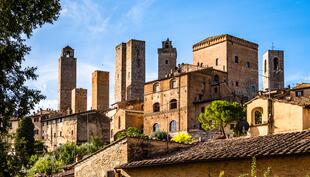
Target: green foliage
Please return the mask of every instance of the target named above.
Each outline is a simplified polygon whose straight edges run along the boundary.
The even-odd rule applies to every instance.
[[[179,133],[179,134],[175,136],[170,140],[172,141],[180,143],[191,143],[193,140],[191,135],[187,133]]]
[[[169,136],[166,132],[162,131],[156,131],[154,132],[150,135],[151,140],[152,139],[161,140],[169,140]]]
[[[257,168],[256,164],[256,160],[255,155],[252,159],[251,168],[251,177],[256,177],[256,169],[257,171],[256,167]]]
[[[226,136],[226,134],[224,130],[224,126],[225,128],[227,124],[237,121],[235,122],[242,120],[245,115],[245,113],[244,109],[239,103],[235,102],[230,102],[222,100],[216,100],[211,103],[211,105],[206,108],[204,113],[201,113],[198,118],[201,123],[202,123],[202,127],[206,130],[212,130],[218,128],[220,128],[221,131],[224,136]]]
[[[44,142],[37,140],[34,142],[34,150],[35,154],[43,154],[44,152],[45,151],[46,151],[44,146]]]
[[[46,155],[42,157],[41,157],[36,161],[32,167],[28,172],[27,176],[30,177],[34,176],[34,174],[38,173],[42,173],[47,175],[51,175],[51,174],[59,172],[62,166],[63,165],[61,161],[56,159],[55,156],[50,155]]]
[[[145,136],[139,129],[132,127],[130,127],[124,131],[122,131],[116,134],[115,137],[115,141],[116,141],[125,137],[135,137],[144,138]]]
[[[16,154],[19,158],[21,163],[25,166],[27,166],[30,156],[34,154],[34,125],[30,117],[25,117],[21,119],[19,126],[16,131],[15,142],[15,146]]]
[[[14,176],[20,171],[18,157],[10,154],[8,154],[7,138],[7,133],[10,122],[10,118],[15,117],[20,118],[26,116],[35,105],[41,100],[45,98],[40,91],[28,88],[25,84],[27,80],[34,80],[38,77],[35,73],[37,67],[29,67],[22,65],[26,55],[30,52],[30,47],[25,44],[25,40],[31,36],[33,30],[41,26],[46,23],[51,23],[58,18],[60,9],[60,0],[22,0],[16,1],[4,0],[0,0],[0,103],[0,154],[0,177],[5,176],[7,177]],[[26,152],[31,150],[26,148]],[[28,146],[26,141],[25,146]]]
[[[72,143],[67,143],[65,144],[64,144],[60,146],[56,149],[54,153],[56,158],[60,160],[62,163],[66,165],[69,164],[73,163],[75,159],[76,153],[77,155],[76,150],[76,145]]]
[[[82,157],[86,155],[90,154],[98,150],[98,146],[97,148],[96,145],[91,143],[85,143],[81,145],[76,148],[76,154],[81,156]]]

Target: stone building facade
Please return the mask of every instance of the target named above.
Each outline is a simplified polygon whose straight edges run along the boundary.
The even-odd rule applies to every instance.
[[[258,87],[258,44],[239,38],[226,34],[222,35],[214,36],[204,39],[204,40],[193,45],[193,64],[208,67],[212,67],[215,69],[227,72],[227,79],[228,85],[232,93],[239,97],[241,102],[247,101],[257,95]]]
[[[171,153],[176,151],[190,146],[191,145],[160,141],[134,138],[126,138],[115,142],[107,146],[91,155],[76,163],[75,162],[74,175],[76,177],[83,177],[87,176],[98,177],[113,177],[118,175],[114,169],[122,164],[138,160],[147,159],[157,156],[163,155],[167,153]]]
[[[145,42],[143,41],[131,39],[126,44],[122,43],[116,46],[116,54],[115,77],[115,102],[127,101],[138,100],[143,100],[143,93],[144,89],[143,88],[145,81]]]
[[[263,84],[263,91],[270,89],[271,90],[279,89],[283,89],[284,87],[284,51],[280,50],[269,50],[264,53],[263,58],[263,78],[262,76]]]
[[[204,111],[205,106],[209,104],[212,100],[221,99],[231,99],[231,94],[228,89],[226,84],[227,80],[227,73],[222,71],[217,70],[210,68],[206,68],[185,64],[181,66],[169,77],[163,79],[147,82],[144,88],[144,133],[148,135],[155,131],[160,130],[168,132],[171,134],[178,132],[185,131],[185,132],[196,129],[200,129],[200,124],[198,120],[199,114]]]
[[[162,41],[162,47],[160,48],[158,48],[158,79],[162,79],[164,78],[174,70],[175,70],[177,59],[177,50],[172,45],[172,41],[169,40],[169,37],[166,41]]]
[[[97,138],[101,139],[104,144],[108,144],[110,139],[110,120],[106,116],[101,113],[97,111],[92,110],[90,111],[84,112],[62,116],[53,117],[49,117],[41,120],[41,126],[39,130],[41,130],[40,134],[45,146],[46,146],[49,151],[55,150],[59,146],[68,142],[76,144],[81,144],[89,141],[93,138]]]
[[[66,47],[62,49],[62,52],[58,62],[58,110],[62,111],[63,112],[67,111],[67,109],[71,109],[71,93],[72,89],[76,88],[76,59],[74,56],[74,50],[70,46],[66,46]]]
[[[103,111],[109,109],[109,72],[96,70],[92,74],[92,109],[98,110],[99,111]]]
[[[291,90],[274,91],[270,93],[266,93],[258,96],[253,99],[246,104],[247,112],[247,121],[250,126],[249,132],[251,136],[259,136],[272,134],[292,132],[305,130],[310,128],[310,98],[303,96],[296,96],[294,89]]]
[[[76,88],[72,90],[72,94],[71,96],[72,100],[71,103],[71,107],[72,113],[76,113],[83,112],[87,111],[87,89],[80,88]]]

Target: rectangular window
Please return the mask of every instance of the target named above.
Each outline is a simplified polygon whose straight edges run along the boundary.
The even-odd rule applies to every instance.
[[[56,133],[54,133],[54,137],[56,137]]]
[[[304,96],[303,91],[296,91],[296,96],[299,97],[303,96],[303,94]]]
[[[60,137],[62,137],[62,131],[60,131]]]
[[[205,111],[205,107],[201,107],[201,112],[203,113]]]

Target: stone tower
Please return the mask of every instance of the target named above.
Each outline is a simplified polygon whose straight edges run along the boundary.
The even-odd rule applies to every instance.
[[[127,42],[126,47],[126,100],[128,101],[137,100],[141,100],[143,101],[144,94],[145,72],[145,42],[143,41],[136,40],[132,39]]]
[[[173,42],[168,39],[167,40],[162,42],[162,48],[158,48],[158,79],[162,79],[165,78],[165,75],[170,73],[171,71],[171,70],[175,69],[176,65],[177,53],[176,48],[173,48],[172,43]]]
[[[87,111],[87,89],[80,88],[76,88],[72,90],[72,94],[71,99],[72,97],[71,106],[72,111],[73,115],[75,113],[83,112]]]
[[[132,39],[126,43],[122,43],[116,46],[116,57],[115,80],[115,102],[125,101],[142,100],[144,95],[145,71],[145,43],[146,42]]]
[[[65,111],[69,108],[71,108],[71,92],[76,86],[76,58],[74,58],[74,49],[73,49],[67,45],[66,47],[62,49],[62,52],[60,57],[58,61],[58,109],[61,111]]]
[[[280,50],[269,50],[264,53],[263,58],[263,79],[262,77],[263,83],[263,89],[264,91],[269,89],[271,90],[284,88],[284,51]]]
[[[117,45],[115,49],[116,51],[116,62],[115,67],[116,65],[115,72],[115,84],[114,89],[115,95],[115,102],[120,102],[125,100],[126,92],[126,51],[126,43],[122,43],[118,45]]]
[[[109,72],[103,71],[99,71],[97,70],[92,73],[92,109],[101,110],[105,110],[109,108]]]

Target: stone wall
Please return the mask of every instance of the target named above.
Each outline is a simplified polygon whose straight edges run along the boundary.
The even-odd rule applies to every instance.
[[[126,90],[126,43],[121,43],[115,47],[115,61],[115,77],[114,92],[115,102],[120,102],[125,100]]]
[[[219,176],[220,172],[224,171],[226,177],[234,177],[238,176],[242,174],[251,174],[251,159],[247,159],[239,160],[220,161],[204,162],[186,163],[171,165],[165,165],[153,167],[145,167],[141,168],[129,169],[122,170],[122,175],[125,177],[170,177],[172,176],[185,177],[192,176],[190,177],[212,176]],[[273,157],[261,159],[257,158],[257,176],[262,176],[269,166],[271,169],[271,176],[288,177],[304,177],[310,174],[310,169],[307,167],[310,162],[310,157],[308,153],[307,155],[299,156]]]
[[[74,51],[75,50],[68,46],[64,48],[63,47],[61,57],[59,58],[58,65],[58,110],[65,112],[68,108],[71,108],[71,92],[76,86],[76,58],[74,58]]]
[[[176,48],[173,48],[172,43],[173,42],[168,39],[167,40],[162,42],[162,48],[158,48],[158,79],[162,79],[166,77],[167,74],[171,73],[171,70],[174,70],[176,66],[177,54]]]
[[[138,138],[125,138],[109,145],[105,147],[101,150],[95,153],[75,164],[75,177],[83,177],[87,176],[98,177],[107,177],[107,171],[114,171],[114,168],[128,162],[150,158],[155,156],[162,155],[184,148],[189,147],[190,145],[175,143],[161,141],[140,139]]]
[[[145,75],[145,43],[144,41],[134,40],[132,39],[127,42],[126,47],[126,99],[127,101],[136,100],[143,100],[144,91]]]
[[[87,111],[87,89],[80,88],[76,88],[72,90],[72,92],[71,99],[72,97],[71,106],[72,111],[73,115],[75,113],[83,112]]]
[[[109,102],[109,72],[96,70],[92,74],[92,109],[94,109],[100,111],[104,111],[108,109],[110,107]]]

